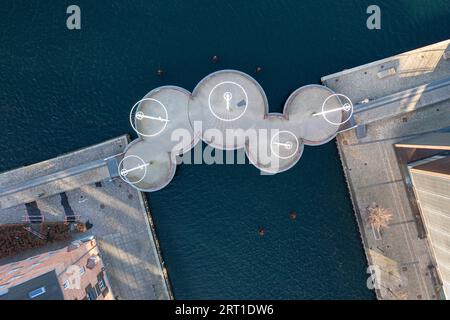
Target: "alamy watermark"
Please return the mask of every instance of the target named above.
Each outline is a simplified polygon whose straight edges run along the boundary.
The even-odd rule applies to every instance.
[[[69,30],[81,30],[81,8],[77,5],[71,5],[67,7],[66,12],[69,15],[66,20],[66,25]],[[369,30],[381,30],[381,8],[377,5],[371,5],[367,7],[366,13],[370,15],[367,19],[366,25]]]
[[[85,267],[81,267],[76,265],[72,265],[67,268],[65,272],[66,278],[65,282],[63,284],[64,289],[66,290],[73,289],[77,290],[81,289],[81,280],[82,272],[81,270]]]
[[[267,165],[273,168],[279,168],[281,160],[295,157],[298,153],[300,143],[297,137],[293,134],[284,134],[289,132],[276,129],[253,128],[245,130],[241,129],[229,129],[221,130],[213,128],[202,130],[202,121],[194,121],[194,132],[203,132],[203,137],[208,143],[204,149],[201,143],[197,143],[192,149],[191,144],[195,139],[191,131],[183,128],[179,128],[173,131],[170,138],[171,142],[175,143],[172,149],[172,154],[177,156],[177,164],[246,164],[246,152],[250,160],[259,164]],[[184,151],[183,146],[188,146]]]
[[[66,23],[66,27],[70,30],[80,30],[81,28],[81,10],[79,6],[75,5],[71,5],[67,7],[66,12],[66,13],[71,15],[67,17]]]
[[[381,10],[379,6],[377,5],[369,5],[365,13],[370,14],[366,22],[366,25],[369,30],[377,30],[381,29]]]

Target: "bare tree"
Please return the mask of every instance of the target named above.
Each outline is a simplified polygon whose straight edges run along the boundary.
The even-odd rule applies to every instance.
[[[375,204],[373,204],[367,208],[368,212],[368,222],[372,224],[375,229],[376,229],[379,233],[382,228],[387,228],[389,223],[392,218],[392,211],[393,210],[381,207]]]

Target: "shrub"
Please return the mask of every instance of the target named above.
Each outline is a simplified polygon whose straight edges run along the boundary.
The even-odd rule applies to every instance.
[[[26,250],[44,246],[51,243],[69,240],[71,238],[69,226],[62,222],[48,222],[40,225],[40,232],[44,239],[42,239],[23,228],[30,226],[27,224],[10,224],[0,225],[0,259],[8,256],[15,255]]]

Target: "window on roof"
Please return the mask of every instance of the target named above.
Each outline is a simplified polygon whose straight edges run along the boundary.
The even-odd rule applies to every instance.
[[[106,286],[103,279],[100,279],[98,282],[99,287],[102,292],[104,290]]]
[[[81,266],[79,271],[80,275],[80,276],[84,274],[85,272],[85,267],[83,266]]]
[[[65,280],[63,284],[63,288],[66,290],[70,288],[70,284],[69,280]]]
[[[32,291],[28,294],[30,299],[33,299],[39,296],[40,296],[46,292],[46,291],[45,287],[41,287]]]

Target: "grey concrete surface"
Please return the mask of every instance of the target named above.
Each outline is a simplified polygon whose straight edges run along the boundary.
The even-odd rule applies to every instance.
[[[23,203],[28,203],[40,198],[50,196],[62,192],[71,190],[83,185],[109,178],[109,172],[107,164],[104,159],[115,155],[123,151],[127,143],[127,136],[122,136],[114,139],[45,161],[39,163],[5,172],[0,175],[0,209],[14,206]]]
[[[369,264],[381,267],[381,287],[377,292],[378,299],[438,299],[440,283],[433,278],[432,266],[436,265],[428,238],[419,238],[418,222],[410,204],[403,175],[399,167],[394,147],[395,143],[426,133],[433,132],[450,125],[450,99],[429,99],[423,97],[424,104],[419,108],[407,108],[410,101],[420,101],[422,92],[416,90],[410,99],[399,100],[387,110],[372,108],[360,109],[360,124],[366,124],[366,136],[358,138],[354,129],[337,135],[337,143],[366,254]],[[445,41],[437,44],[322,78],[324,83],[336,92],[345,94],[355,101],[367,98],[380,99],[387,95],[396,95],[403,96],[407,93],[401,91],[420,86],[427,86],[431,82],[445,79],[450,76],[450,65],[442,59],[443,52],[448,46],[450,41]],[[367,219],[367,207],[374,202],[383,207],[392,209],[393,217],[389,227],[382,230],[381,234],[376,234]],[[381,69],[387,67],[389,63],[393,63],[397,69],[397,75],[379,79],[375,74]],[[379,119],[380,113],[388,115]],[[378,105],[384,109],[383,104]]]
[[[342,93],[346,93],[352,101],[356,104],[366,99],[373,100],[402,91],[430,83],[437,80],[441,80],[448,77],[448,72],[450,69],[450,60],[444,60],[444,52],[449,49],[450,44],[450,40],[446,40],[441,42],[391,57],[346,70],[337,73],[322,77],[323,84],[337,92]],[[376,73],[394,66],[396,70],[396,74],[390,77],[379,79]]]

